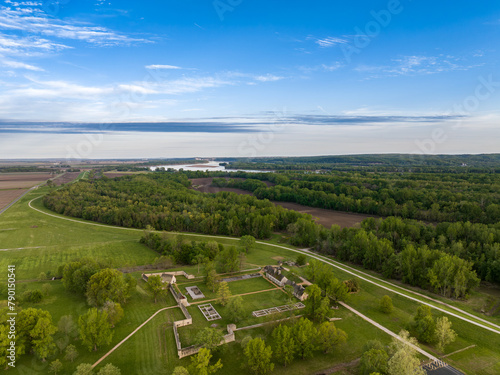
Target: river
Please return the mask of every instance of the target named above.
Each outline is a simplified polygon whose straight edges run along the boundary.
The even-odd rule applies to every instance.
[[[200,164],[187,164],[165,165],[161,165],[150,167],[153,172],[156,168],[163,167],[166,169],[170,168],[172,169],[179,170],[181,169],[189,171],[216,171],[235,172],[239,171],[251,173],[268,173],[274,171],[264,170],[256,170],[234,169],[225,169],[225,167],[220,165],[220,163],[228,163],[221,161],[209,161],[211,162]]]

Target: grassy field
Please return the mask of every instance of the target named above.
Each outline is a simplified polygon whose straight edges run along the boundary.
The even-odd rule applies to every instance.
[[[56,323],[62,315],[72,315],[75,321],[88,310],[85,298],[67,293],[60,281],[34,282],[40,272],[55,272],[59,266],[79,257],[97,258],[109,262],[113,267],[128,268],[150,265],[158,255],[139,243],[142,231],[82,224],[77,221],[66,221],[37,212],[28,207],[28,202],[50,190],[44,187],[31,192],[0,216],[0,248],[9,250],[0,251],[0,269],[5,269],[8,264],[16,264],[19,294],[28,289],[37,289],[48,282],[52,287],[49,297],[37,304],[20,303],[22,309],[31,306],[48,310]],[[178,360],[172,330],[172,321],[183,318],[179,308],[173,308],[159,314],[128,341],[106,359],[103,363],[112,363],[121,368],[123,374],[170,374],[175,366],[189,364],[190,358]],[[447,361],[468,374],[491,375],[500,373],[500,336],[455,318],[450,318],[459,336],[456,342],[446,348],[445,355],[475,344],[475,347],[448,357]],[[386,343],[390,341],[389,336],[344,309],[340,309],[334,314],[343,319],[335,324],[349,334],[348,344],[332,355],[316,354],[313,360],[298,360],[286,368],[276,364],[275,374],[304,374],[332,367],[340,363],[352,361],[361,355],[362,347],[367,340],[377,338]],[[366,315],[395,332],[407,326],[419,303],[389,292],[367,282],[361,282],[362,290],[350,298],[349,304]],[[144,290],[144,283],[140,278],[141,270],[131,274],[139,280],[137,287],[128,303],[124,306],[126,318],[116,326],[112,344],[95,352],[90,352],[75,339],[70,342],[77,346],[80,355],[74,364],[64,361],[60,353],[48,361],[60,358],[64,365],[64,374],[71,374],[79,362],[93,363],[160,308],[176,305],[172,296],[155,304]],[[251,311],[286,304],[288,298],[280,290],[244,295],[245,318],[237,323],[238,327],[259,323],[261,318],[251,317]],[[240,342],[246,335],[266,337],[268,328],[258,328],[236,332],[237,342],[225,346],[215,357],[221,357],[224,364],[221,374],[246,373],[241,367],[242,357]],[[249,269],[267,264],[275,264],[278,258],[296,259],[297,253],[259,243],[248,255],[244,268]],[[194,303],[190,299],[194,325],[179,329],[184,347],[193,341],[198,329],[216,323],[224,331],[228,322],[226,308],[211,301],[223,319],[208,323]],[[261,278],[228,283],[233,294],[241,294],[263,291],[274,287],[267,281]],[[19,361],[16,369],[10,370],[12,374],[27,374],[48,373],[48,364],[24,355]],[[419,290],[417,291],[474,313],[484,297],[481,293],[474,294],[470,302],[452,301]],[[179,276],[179,287],[184,294],[186,286],[198,285],[209,301],[216,296],[204,286],[202,279],[188,280]],[[378,311],[378,300],[386,294],[392,297],[395,309],[389,316]],[[332,267],[332,271],[339,279],[349,279],[352,275]],[[179,268],[199,276],[197,265]],[[210,236],[194,236],[183,234],[187,239],[210,240]],[[220,243],[234,245],[235,241],[229,238],[217,238]],[[39,198],[32,203],[34,207],[45,211]],[[294,273],[303,275],[305,269],[293,267]],[[425,350],[439,355],[432,346],[423,346]],[[276,234],[271,241],[277,244],[282,236]],[[5,280],[7,272],[1,272],[0,280]],[[491,317],[490,321],[499,322],[499,318]],[[435,310],[435,317],[443,315]],[[342,370],[343,375],[351,370]],[[378,275],[368,272],[373,277]]]

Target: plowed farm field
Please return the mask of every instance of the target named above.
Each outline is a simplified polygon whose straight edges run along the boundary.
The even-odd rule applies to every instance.
[[[49,173],[0,173],[0,211],[11,202],[23,194],[28,189],[38,184],[47,180],[52,177]]]
[[[0,190],[0,210],[1,210],[5,207],[11,202],[23,194],[27,189],[13,189],[9,190]]]
[[[285,202],[271,201],[276,205],[282,206],[287,209],[294,210],[301,213],[306,213],[312,215],[314,219],[317,223],[329,228],[334,224],[338,225],[341,227],[351,227],[361,223],[361,221],[369,217],[377,217],[377,216],[331,210],[306,206],[289,202]],[[198,178],[196,179],[191,179],[193,189],[205,193],[216,193],[224,191],[233,192],[239,194],[253,195],[252,192],[240,189],[234,188],[217,187],[211,185],[213,178]],[[272,182],[267,185],[272,187]]]
[[[53,176],[48,173],[0,173],[0,190],[7,189],[23,189],[32,187],[42,182],[47,180]]]

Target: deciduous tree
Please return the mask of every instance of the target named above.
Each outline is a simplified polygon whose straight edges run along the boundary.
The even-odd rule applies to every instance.
[[[224,306],[228,303],[229,299],[231,296],[231,291],[230,291],[228,283],[224,281],[223,281],[218,284],[217,292],[217,296],[218,302],[219,303],[223,306]]]
[[[306,288],[306,293],[308,294],[308,298],[305,301],[306,308],[305,309],[305,313],[312,319],[318,322],[324,320],[329,310],[329,297],[323,297],[321,290],[316,284],[312,284]]]
[[[273,340],[273,352],[275,357],[278,362],[283,364],[283,366],[286,366],[293,361],[296,350],[296,345],[293,336],[291,328],[285,325],[280,325],[274,329],[272,334]]]
[[[201,348],[197,355],[191,359],[191,364],[189,367],[189,373],[192,375],[208,375],[212,374],[216,372],[223,367],[220,359],[214,364],[210,366],[210,360],[212,357],[210,350],[206,348]]]
[[[441,317],[437,319],[435,333],[436,348],[440,351],[443,352],[445,346],[455,341],[457,336],[454,330],[451,328],[452,324],[447,317]]]
[[[205,327],[205,328],[199,331],[196,336],[195,341],[197,345],[200,345],[207,349],[211,352],[215,351],[218,347],[223,339],[223,335],[221,331],[214,328],[209,327]]]
[[[111,325],[112,329],[118,322],[120,322],[124,316],[124,312],[123,309],[120,304],[112,301],[107,300],[109,301],[106,301],[101,311],[105,311],[108,315],[108,320]]]
[[[272,350],[270,346],[266,346],[265,342],[259,336],[249,341],[244,351],[245,357],[246,357],[247,365],[251,372],[257,375],[262,375],[266,374],[274,369],[274,363],[271,362],[272,354]]]
[[[100,369],[97,375],[121,375],[121,370],[117,367],[110,363],[109,363]]]
[[[234,297],[229,299],[228,303],[227,304],[227,313],[230,320],[235,323],[243,319],[245,310],[243,306],[243,300],[241,296],[236,296]]]
[[[393,311],[393,307],[392,300],[388,295],[384,295],[381,299],[379,305],[381,311],[387,314],[389,314]]]
[[[91,364],[85,363],[81,363],[83,364],[78,365],[75,372],[74,371],[73,375],[94,375],[94,372]]]
[[[107,268],[102,270],[91,276],[88,282],[86,295],[89,304],[98,307],[103,306],[106,301],[109,300],[116,302],[125,303],[130,294],[129,286],[124,279],[123,273],[115,269]]]
[[[90,308],[87,313],[79,318],[79,327],[80,337],[84,345],[88,347],[90,351],[97,350],[100,345],[107,345],[111,342],[113,334],[110,323],[109,322],[107,313],[104,311],[100,311],[96,308]]]
[[[300,318],[298,322],[293,326],[293,335],[296,345],[297,350],[297,354],[303,359],[307,358],[312,356],[315,346],[316,330],[311,321],[306,318]]]
[[[153,275],[148,277],[148,280],[145,286],[146,290],[150,292],[154,299],[155,303],[157,302],[157,299],[164,291],[165,284],[162,281],[162,279],[160,275]]]
[[[75,346],[71,344],[66,347],[64,359],[68,361],[73,362],[77,358],[79,354]]]
[[[420,305],[417,309],[416,315],[415,315],[411,324],[411,330],[412,334],[416,336],[418,340],[425,343],[432,343],[435,337],[436,324],[432,314],[431,308],[426,305]]]
[[[331,353],[336,348],[345,343],[347,339],[347,334],[342,330],[336,328],[334,322],[324,322],[318,327],[317,334],[317,342],[319,347],[326,353]]]
[[[240,238],[240,243],[243,248],[244,248],[247,255],[254,246],[256,241],[254,237],[250,235],[245,235]]]
[[[409,335],[409,332],[405,330],[400,330],[399,335],[403,340],[403,342],[393,337],[390,348],[392,355],[388,363],[388,375],[425,375],[425,371],[420,367],[420,363],[416,351],[409,344],[418,345],[417,340]]]
[[[51,362],[49,366],[49,370],[55,374],[56,375],[57,375],[58,372],[62,370],[63,366],[59,359],[54,360],[56,361]]]

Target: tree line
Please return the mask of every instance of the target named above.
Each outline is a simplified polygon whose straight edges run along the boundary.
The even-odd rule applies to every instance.
[[[278,170],[355,170],[368,169],[378,171],[405,171],[457,172],[465,170],[469,172],[500,171],[500,154],[464,155],[425,155],[403,154],[372,154],[370,155],[338,155],[303,157],[271,157],[249,158],[225,158],[229,163],[225,168],[232,169],[255,169]]]
[[[334,256],[341,260],[351,262],[381,273],[387,277],[397,279],[414,286],[418,286],[449,297],[466,298],[472,289],[478,286],[480,281],[477,270],[482,270],[479,275],[492,282],[499,282],[500,259],[498,254],[488,260],[484,255],[473,252],[479,249],[498,249],[498,244],[492,236],[485,236],[486,241],[481,243],[475,241],[476,237],[467,237],[470,242],[460,241],[459,233],[466,235],[471,232],[458,232],[456,237],[441,235],[442,231],[451,232],[462,225],[458,223],[446,223],[436,227],[419,222],[403,220],[399,218],[390,217],[386,219],[378,219],[370,218],[363,221],[361,228],[341,228],[335,225],[329,230],[319,225],[300,220],[296,223],[290,225],[288,229],[291,235],[290,240],[292,244],[311,247],[321,253]],[[469,228],[475,224],[463,224]],[[484,229],[488,226],[476,224]],[[465,259],[474,257],[474,261]]]
[[[238,188],[250,191],[258,198],[279,201],[292,202],[308,206],[343,211],[384,216],[397,216],[434,222],[453,221],[467,221],[485,223],[496,223],[500,221],[500,175],[491,173],[475,174],[465,173],[457,174],[443,173],[439,174],[421,173],[391,173],[343,172],[333,171],[325,174],[297,173],[250,173],[238,172],[233,175],[240,178],[214,178],[213,186]],[[267,186],[263,181],[270,181],[273,186]]]
[[[250,196],[224,192],[219,194],[205,194],[189,189],[190,182],[184,174],[160,172],[148,175],[125,176],[117,179],[109,179],[104,177],[90,181],[80,181],[46,195],[43,201],[46,207],[58,213],[103,223],[128,227],[145,228],[149,225],[158,230],[179,231],[237,236],[250,235],[261,239],[270,237],[273,231],[285,230],[287,225],[308,216],[276,206],[270,202]]]

